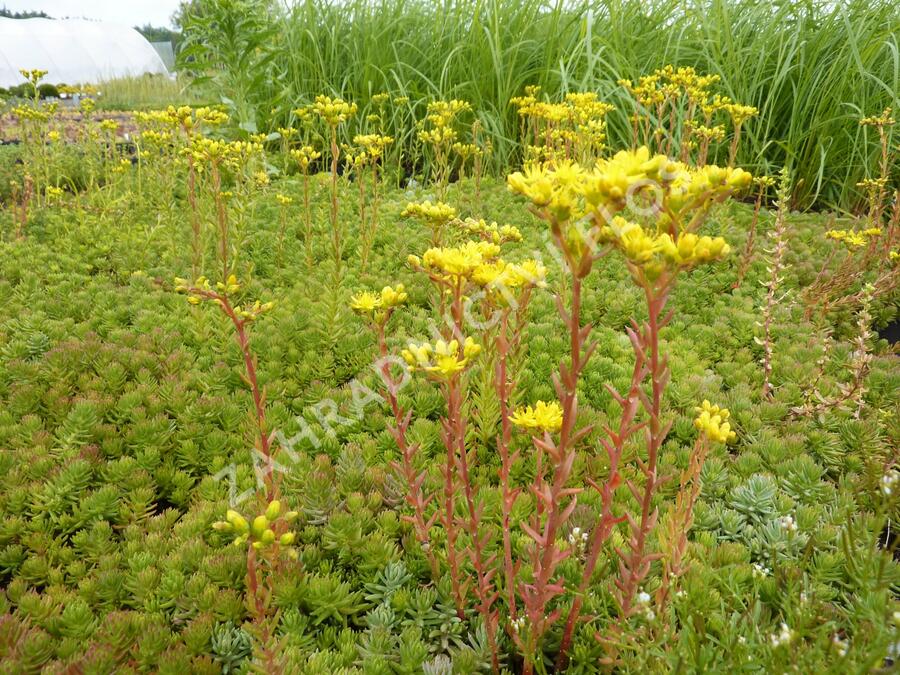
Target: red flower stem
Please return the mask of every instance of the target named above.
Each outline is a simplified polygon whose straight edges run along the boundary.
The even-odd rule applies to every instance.
[[[385,335],[386,320],[376,325],[376,330],[382,362],[381,371],[393,417],[394,423],[390,430],[401,452],[402,464],[396,465],[409,487],[405,501],[413,508],[414,514],[411,519],[418,540],[426,556],[433,579],[436,583],[440,578],[440,569],[431,546],[429,532],[435,518],[427,519],[424,513],[431,498],[425,498],[422,492],[422,486],[426,472],[415,472],[414,459],[419,446],[409,444],[406,437],[410,416],[399,404],[397,393],[397,383],[390,374],[390,369],[387,359],[388,353]]]
[[[591,331],[589,326],[582,328],[580,324],[582,279],[590,267],[583,257],[580,261],[574,260],[557,229],[557,243],[566,255],[572,276],[571,311],[566,313],[559,298],[559,311],[570,332],[570,365],[560,364],[557,390],[562,400],[563,416],[559,442],[554,446],[548,434],[543,441],[534,441],[546,446],[553,465],[551,470],[553,478],[550,487],[543,481],[536,499],[545,501],[546,516],[542,533],[531,535],[541,550],[536,560],[533,583],[523,585],[523,596],[529,621],[523,675],[532,675],[539,641],[553,621],[545,614],[548,603],[561,592],[561,586],[550,583],[557,567],[567,556],[566,552],[559,551],[555,542],[558,532],[568,519],[575,506],[577,490],[566,488],[575,458],[575,441],[587,431],[575,429],[577,413],[577,383],[580,373],[589,357],[592,346],[582,355],[583,342]]]
[[[640,463],[645,477],[644,489],[642,496],[632,484],[628,485],[636,498],[640,495],[639,501],[641,508],[639,523],[630,516],[626,516],[633,534],[630,540],[630,552],[625,560],[620,561],[620,573],[623,578],[616,582],[620,592],[620,606],[625,618],[632,613],[634,596],[640,583],[646,575],[653,557],[645,555],[646,541],[656,522],[658,514],[654,508],[651,512],[653,496],[661,481],[657,475],[657,463],[659,450],[668,432],[668,425],[663,425],[661,418],[662,396],[667,383],[668,373],[666,358],[659,354],[659,330],[666,321],[661,315],[667,301],[671,279],[664,279],[657,287],[647,282],[643,284],[648,310],[645,350],[649,350],[649,372],[651,379],[651,398],[648,403],[645,398],[641,399],[649,416],[648,433],[648,457],[646,463]]]
[[[601,515],[591,533],[591,539],[580,583],[568,615],[556,661],[557,671],[561,672],[566,666],[576,624],[579,619],[585,595],[605,543],[608,539],[615,525],[623,520],[615,517],[612,510],[614,493],[620,484],[621,480],[618,469],[625,443],[640,426],[633,423],[639,408],[638,401],[641,385],[647,374],[643,350],[637,350],[629,392],[626,397],[616,397],[623,409],[618,428],[615,433],[608,431],[609,440],[601,441],[607,453],[610,464],[608,479],[600,487],[591,481],[593,487],[600,493],[602,500]],[[637,333],[631,333],[632,340],[639,340]]]
[[[231,304],[227,295],[201,289],[193,288],[190,292],[195,295],[201,296],[216,301],[222,310],[231,321],[235,329],[235,336],[242,353],[248,383],[251,389],[259,438],[259,450],[266,461],[266,498],[268,503],[277,498],[279,492],[277,482],[274,477],[274,462],[271,452],[271,445],[266,423],[265,410],[265,396],[258,382],[255,359],[252,352],[246,327],[247,321],[238,316]]]
[[[514,621],[517,616],[515,589],[516,568],[513,561],[510,526],[511,520],[511,512],[519,490],[513,490],[510,485],[510,476],[512,465],[519,453],[510,454],[512,430],[509,418],[509,392],[507,371],[509,354],[508,329],[509,310],[504,310],[501,316],[500,330],[497,341],[498,360],[495,381],[500,406],[501,424],[501,432],[497,444],[501,459],[500,478],[502,497],[502,536],[504,555],[504,573],[509,615]]]

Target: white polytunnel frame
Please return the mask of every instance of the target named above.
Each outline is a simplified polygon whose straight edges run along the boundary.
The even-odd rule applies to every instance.
[[[135,29],[123,25],[77,19],[18,19],[0,18],[0,87],[6,88],[25,82],[20,69],[39,69],[49,71],[44,81],[54,84],[91,84],[114,78],[147,74],[168,74],[168,70],[154,47]]]

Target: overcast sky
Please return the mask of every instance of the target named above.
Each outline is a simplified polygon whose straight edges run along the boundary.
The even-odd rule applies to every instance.
[[[131,26],[150,24],[157,26],[171,26],[170,18],[179,4],[179,0],[0,0],[0,8],[4,7],[13,11],[29,10],[34,11],[43,11],[54,18],[71,17],[81,17],[119,23]]]

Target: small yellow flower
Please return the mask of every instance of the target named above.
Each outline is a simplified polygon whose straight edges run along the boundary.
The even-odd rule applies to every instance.
[[[556,432],[560,430],[563,420],[563,412],[559,403],[555,401],[551,402],[537,401],[534,406],[519,407],[509,418],[512,424],[523,429],[550,432]]]
[[[373,293],[368,291],[364,291],[352,297],[350,305],[353,310],[363,314],[372,312],[381,307],[381,298]]]

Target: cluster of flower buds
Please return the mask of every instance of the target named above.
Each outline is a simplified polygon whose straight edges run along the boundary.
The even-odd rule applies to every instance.
[[[522,242],[522,233],[517,227],[505,224],[501,226],[493,221],[489,223],[483,219],[467,218],[459,222],[460,228],[471,234],[477,235],[483,240],[499,245],[510,242]]]
[[[442,225],[456,218],[458,213],[455,208],[445,203],[438,201],[433,203],[429,200],[422,202],[409,202],[400,214],[404,218],[413,217],[418,218],[433,226],[436,225]]]
[[[48,70],[32,69],[20,69],[19,71],[21,75],[35,86],[48,74]]]
[[[267,505],[264,512],[254,517],[250,522],[237,511],[229,509],[226,513],[225,520],[215,522],[212,526],[214,530],[236,535],[232,543],[236,546],[242,546],[249,543],[254,549],[259,550],[275,546],[284,547],[292,547],[296,538],[295,533],[287,528],[298,516],[298,511],[284,511],[282,504],[278,500],[274,500]],[[290,548],[287,555],[295,559],[297,555],[296,549]],[[277,534],[276,530],[282,530],[282,534]]]
[[[176,292],[188,293],[188,302],[196,305],[206,301],[213,301],[222,305],[228,296],[238,293],[242,288],[236,276],[232,274],[223,282],[218,282],[213,286],[206,276],[200,276],[193,284],[182,278],[174,278]],[[247,322],[254,321],[261,315],[274,308],[274,302],[262,303],[256,300],[252,305],[246,306],[237,305],[233,307],[234,315]]]
[[[728,409],[711,404],[708,400],[704,400],[701,406],[696,407],[697,416],[694,421],[695,427],[713,442],[724,443],[732,443],[736,438],[736,434],[731,429],[730,423],[726,421],[730,416]]]
[[[300,148],[295,148],[290,150],[290,155],[297,163],[302,173],[306,174],[311,164],[321,157],[321,153],[317,151],[311,146],[304,146]]]
[[[312,111],[319,115],[329,126],[335,127],[344,122],[357,113],[357,103],[349,103],[340,98],[333,98],[323,95],[317,95],[311,107]]]

